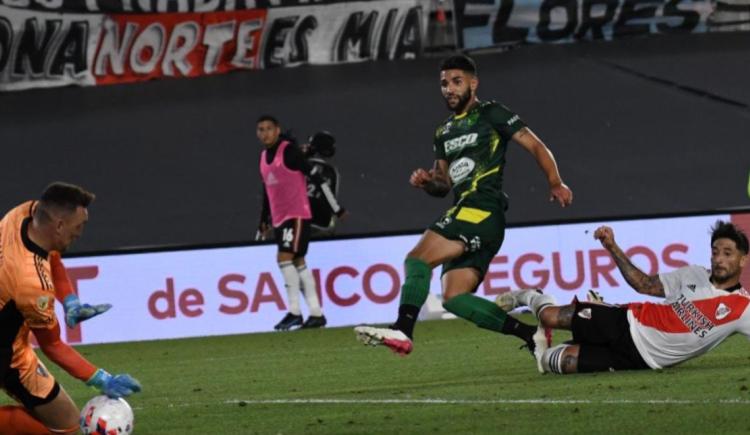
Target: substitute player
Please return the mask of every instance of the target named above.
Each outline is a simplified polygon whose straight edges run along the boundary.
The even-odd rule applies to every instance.
[[[307,192],[311,207],[312,217],[311,226],[313,238],[318,237],[330,236],[334,234],[337,222],[348,214],[345,208],[340,205],[338,198],[340,179],[339,171],[333,164],[326,160],[336,153],[335,140],[332,134],[326,131],[318,131],[310,137],[307,144],[302,144],[300,148],[307,159],[311,168],[307,181]]]
[[[520,323],[490,302],[473,294],[483,279],[489,264],[500,248],[504,239],[506,198],[502,190],[502,180],[505,167],[505,154],[511,139],[519,144],[535,158],[549,184],[550,198],[564,207],[572,203],[572,192],[562,181],[552,153],[516,114],[496,102],[478,100],[476,93],[479,82],[474,61],[467,56],[459,55],[445,59],[440,68],[440,84],[443,97],[453,114],[437,128],[434,138],[435,162],[432,170],[417,169],[411,174],[410,183],[433,196],[445,197],[452,188],[455,196],[453,206],[427,229],[418,243],[406,256],[405,264],[406,278],[402,287],[398,319],[391,329],[362,326],[355,328],[358,338],[366,344],[387,346],[401,355],[412,352],[412,334],[418,314],[428,295],[431,270],[442,263],[442,281],[443,305],[446,310],[483,328],[496,332],[518,336],[536,353],[543,352],[547,339],[536,327]]]
[[[278,246],[277,261],[285,282],[288,297],[289,311],[285,316],[274,328],[278,330],[289,330],[295,328],[319,328],[326,325],[326,319],[322,312],[318,298],[315,280],[305,261],[310,235],[311,210],[307,194],[305,176],[310,173],[310,166],[298,147],[294,146],[287,140],[280,137],[281,131],[279,123],[273,116],[265,115],[257,119],[256,134],[264,149],[261,154],[260,163],[260,171],[264,184],[263,207],[258,231],[262,234],[269,230],[269,219]],[[300,283],[302,286],[310,314],[307,320],[303,322],[299,303]]]
[[[718,221],[712,229],[711,244],[711,269],[693,265],[660,275],[647,275],[633,264],[616,243],[612,229],[604,226],[597,229],[595,236],[611,254],[627,282],[639,293],[665,298],[663,303],[644,302],[617,306],[595,303],[576,303],[556,307],[551,296],[530,290],[509,293],[498,298],[498,303],[508,308],[525,305],[538,315],[541,324],[551,328],[572,330],[573,341],[550,348],[542,356],[540,362],[545,372],[560,374],[637,369],[659,369],[675,365],[708,352],[732,334],[740,333],[750,338],[750,293],[741,287],[740,276],[748,261],[748,237],[732,224]]]
[[[29,332],[33,333],[41,349],[49,359],[70,374],[112,397],[122,397],[141,390],[139,383],[128,375],[113,376],[101,369],[96,368],[71,347],[60,340],[60,327],[54,310],[55,294],[73,294],[72,286],[68,280],[58,252],[66,250],[81,234],[88,219],[87,207],[95,196],[77,186],[63,183],[53,183],[45,190],[40,201],[23,204],[13,209],[0,220],[0,387],[23,406],[0,406],[0,434],[17,434],[77,433],[79,412],[75,404],[37,357],[30,343]]]

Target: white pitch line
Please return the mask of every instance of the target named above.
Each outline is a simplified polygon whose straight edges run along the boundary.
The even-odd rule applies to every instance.
[[[281,405],[292,404],[345,404],[349,405],[364,404],[460,404],[482,405],[503,404],[633,404],[729,404],[750,405],[750,400],[736,399],[702,400],[657,399],[649,400],[635,400],[631,399],[613,400],[560,399],[442,399],[438,398],[414,399],[313,399],[261,399],[241,400],[237,399],[224,401],[225,404],[237,404],[256,405],[277,404]]]
[[[414,399],[331,399],[309,398],[307,399],[232,399],[219,402],[224,405],[292,405],[299,404],[338,405],[401,404],[408,405],[412,404],[421,405],[498,405],[515,404],[519,405],[528,404],[555,405],[597,405],[625,405],[629,404],[670,405],[724,404],[729,405],[750,405],[750,400],[742,399],[696,400],[664,399],[641,400],[629,399],[596,400],[580,399],[450,399],[436,398]],[[171,403],[163,406],[167,408],[181,408],[210,405],[206,402],[189,402],[187,403]],[[134,410],[144,409],[144,407],[133,407]]]

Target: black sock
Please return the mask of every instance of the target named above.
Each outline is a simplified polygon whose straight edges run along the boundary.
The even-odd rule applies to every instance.
[[[537,327],[520,322],[514,318],[509,315],[505,320],[501,331],[503,334],[516,336],[520,338],[526,342],[532,341],[532,336],[536,333]]]
[[[413,336],[413,330],[419,314],[420,308],[414,305],[404,304],[399,306],[399,313],[398,318],[392,328],[402,331],[405,334],[411,339]]]

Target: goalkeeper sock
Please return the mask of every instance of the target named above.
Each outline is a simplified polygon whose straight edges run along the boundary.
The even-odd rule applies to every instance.
[[[288,298],[288,311],[292,314],[297,316],[301,314],[299,301],[300,291],[300,276],[292,261],[278,262],[284,280]]]
[[[3,428],[2,434],[14,435],[18,434],[35,435],[46,435],[50,433],[43,423],[33,417],[25,408],[18,406],[0,406],[0,428]]]
[[[405,263],[406,278],[401,290],[401,295],[398,319],[392,327],[401,331],[410,338],[412,338],[414,328],[420,309],[425,302],[429,293],[429,287],[431,275],[431,269],[429,265],[421,260],[413,258],[406,258]]]
[[[465,293],[454,297],[443,304],[444,308],[455,315],[471,322],[481,328],[509,335],[514,335],[528,342],[536,331],[536,327],[519,322],[515,318],[508,316],[506,312],[501,309],[495,304],[489,301],[469,293]]]
[[[319,301],[315,280],[312,273],[305,264],[297,267],[297,271],[300,277],[305,297],[309,310],[310,316],[318,317],[322,316],[322,312]]]

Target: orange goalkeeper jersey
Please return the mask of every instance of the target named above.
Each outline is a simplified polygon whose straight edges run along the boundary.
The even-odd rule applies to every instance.
[[[52,329],[58,324],[54,310],[55,293],[46,251],[29,239],[28,230],[35,201],[28,201],[11,210],[0,221],[0,347],[5,348],[12,347],[12,359],[9,367],[17,369],[22,373],[36,365],[36,357],[30,342],[29,334],[30,328],[41,329]]]

